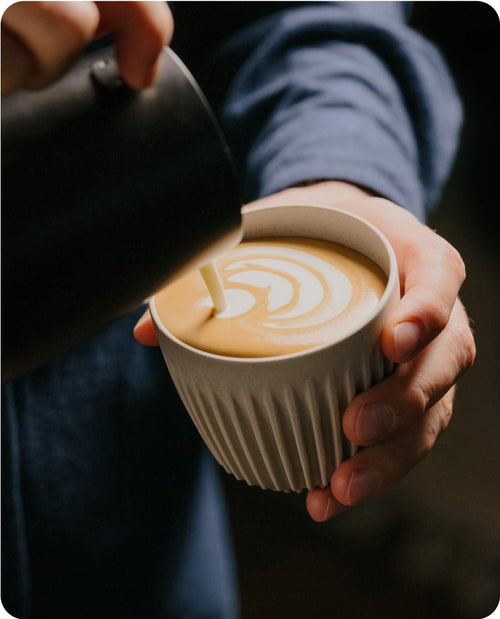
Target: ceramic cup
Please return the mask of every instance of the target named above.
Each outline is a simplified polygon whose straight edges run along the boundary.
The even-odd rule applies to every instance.
[[[248,358],[221,356],[193,348],[174,337],[158,318],[154,296],[150,301],[150,308],[164,358],[180,396],[196,427],[213,455],[226,471],[249,484],[282,491],[299,491],[328,485],[335,468],[357,449],[348,442],[342,431],[342,413],[354,396],[380,380],[392,371],[392,366],[380,350],[380,335],[385,319],[399,297],[399,280],[395,255],[388,241],[374,226],[360,218],[342,210],[316,205],[267,206],[246,212],[243,217],[244,239],[283,236],[301,236],[335,242],[356,250],[374,261],[387,274],[387,286],[379,302],[359,327],[315,348],[283,356]]]

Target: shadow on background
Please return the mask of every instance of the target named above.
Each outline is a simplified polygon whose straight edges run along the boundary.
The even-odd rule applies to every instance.
[[[453,173],[430,224],[461,252],[469,273],[461,295],[473,321],[478,352],[475,366],[460,380],[453,420],[429,456],[397,487],[383,497],[351,510],[323,525],[314,524],[306,515],[303,495],[292,495],[251,488],[224,474],[224,481],[227,491],[239,565],[243,619],[313,619],[317,617],[389,619],[478,619],[492,614],[500,595],[500,499],[499,490],[500,468],[500,364],[498,354],[500,339],[500,252],[494,215],[500,206],[498,185],[499,161],[498,81],[500,62],[500,29],[497,15],[489,5],[478,2],[416,2],[412,24],[440,47],[453,72],[467,112],[462,142]]]

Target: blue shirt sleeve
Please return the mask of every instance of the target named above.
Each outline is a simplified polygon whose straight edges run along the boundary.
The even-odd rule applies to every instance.
[[[342,179],[365,187],[403,206],[422,218],[437,200],[452,163],[458,142],[462,116],[461,104],[452,79],[440,54],[435,47],[407,25],[408,3],[388,2],[283,3],[285,8],[242,28],[223,43],[216,54],[213,75],[233,75],[220,109],[220,117],[245,187],[245,199],[255,199],[305,181],[325,179]],[[237,63],[237,70],[227,68]]]

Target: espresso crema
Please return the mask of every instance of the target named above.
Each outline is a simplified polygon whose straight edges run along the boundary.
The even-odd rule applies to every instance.
[[[386,287],[387,279],[382,270],[372,261],[358,252],[330,242],[303,238],[280,237],[245,241],[215,261],[224,287],[227,308],[216,313],[206,286],[199,272],[192,272],[168,286],[155,296],[155,307],[161,321],[174,336],[193,347],[224,356],[247,357],[263,357],[283,355],[308,349],[337,339],[359,327],[376,306]]]

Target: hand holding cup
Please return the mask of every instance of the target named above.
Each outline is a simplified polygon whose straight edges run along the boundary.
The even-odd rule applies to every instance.
[[[327,181],[304,187],[292,188],[248,206],[248,210],[261,205],[310,203],[333,204],[368,220],[384,233],[391,243],[398,260],[401,298],[385,321],[381,338],[382,350],[387,358],[399,364],[391,375],[355,397],[345,410],[343,418],[343,431],[351,442],[366,447],[341,463],[326,486],[309,491],[306,503],[309,513],[314,520],[322,521],[344,509],[387,490],[399,481],[433,446],[436,439],[448,423],[452,413],[454,385],[459,378],[474,362],[475,347],[467,316],[458,296],[464,276],[464,267],[459,255],[446,241],[402,208],[386,200],[372,197],[357,187],[337,181]],[[370,416],[377,415],[374,403],[391,408],[392,424],[382,435],[370,438]],[[136,327],[135,336],[144,344],[158,344],[150,317],[146,314]],[[412,340],[410,331],[396,327],[408,323],[416,325]]]

